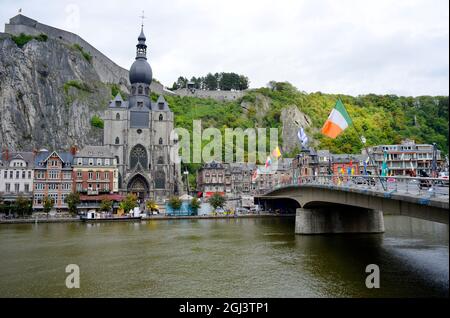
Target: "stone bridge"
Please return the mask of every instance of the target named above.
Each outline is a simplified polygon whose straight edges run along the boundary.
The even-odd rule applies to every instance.
[[[438,194],[426,191],[421,194],[407,191],[400,192],[395,190],[389,191],[377,188],[350,186],[341,186],[326,184],[303,183],[303,184],[282,186],[267,193],[255,197],[255,203],[263,205],[267,209],[280,208],[286,211],[296,211],[296,224],[295,233],[301,234],[348,233],[377,233],[384,232],[384,224],[383,213],[407,216],[441,223],[449,224],[449,206],[448,187],[445,194]]]

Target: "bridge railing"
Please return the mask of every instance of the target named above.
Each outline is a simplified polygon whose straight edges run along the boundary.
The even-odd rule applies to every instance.
[[[419,196],[428,195],[431,197],[440,196],[449,196],[449,183],[448,179],[438,178],[411,177],[405,176],[384,176],[362,175],[306,175],[295,178],[291,184],[279,184],[277,188],[292,185],[313,184],[324,185],[331,185],[335,187],[352,188],[364,189],[384,192],[395,193],[395,192]]]

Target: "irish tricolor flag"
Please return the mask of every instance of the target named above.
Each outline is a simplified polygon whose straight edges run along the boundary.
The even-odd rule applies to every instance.
[[[323,134],[331,138],[335,138],[344,130],[353,123],[345,108],[341,100],[339,98],[335,106],[331,112],[321,131]]]

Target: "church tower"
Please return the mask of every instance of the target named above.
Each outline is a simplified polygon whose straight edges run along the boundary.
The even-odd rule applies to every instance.
[[[141,200],[151,198],[162,204],[169,196],[179,194],[181,177],[179,164],[170,162],[170,151],[176,141],[170,139],[170,134],[174,127],[174,116],[163,96],[159,96],[156,102],[152,102],[150,95],[150,86],[153,76],[151,67],[147,60],[147,50],[146,39],[142,26],[136,47],[136,57],[129,71],[129,78],[131,86],[129,99],[125,102],[119,94],[113,99],[105,113],[104,144],[108,146],[115,156],[119,170],[119,187],[122,193],[136,193]]]

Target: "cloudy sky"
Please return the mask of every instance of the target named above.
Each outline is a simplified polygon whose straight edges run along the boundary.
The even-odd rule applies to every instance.
[[[21,7],[23,14],[44,23],[77,33],[118,64],[128,69],[134,59],[136,39],[140,30],[140,15],[145,11],[145,31],[149,46],[149,58],[155,77],[170,87],[180,74],[187,77],[204,75],[208,72],[234,72],[247,75],[250,79],[252,88],[264,86],[271,80],[289,81],[301,90],[308,92],[344,93],[354,95],[369,93],[409,95],[449,95],[449,0],[339,0],[267,1],[231,0],[217,1],[211,0],[81,1],[42,1],[0,0],[0,23],[6,23]]]

